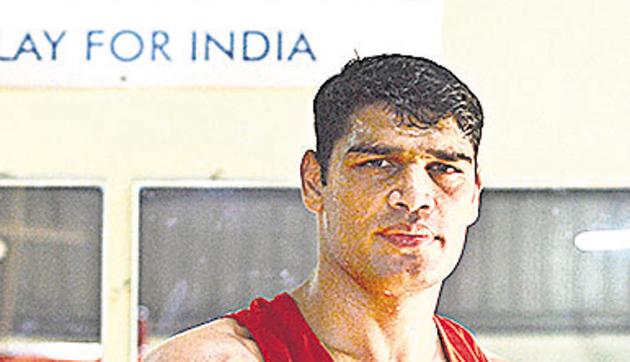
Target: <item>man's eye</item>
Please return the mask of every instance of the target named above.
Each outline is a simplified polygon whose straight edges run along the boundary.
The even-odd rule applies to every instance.
[[[385,159],[373,159],[375,160],[371,160],[361,163],[360,167],[366,167],[380,169],[390,169],[394,167],[393,163]]]
[[[429,171],[432,173],[441,175],[445,175],[458,174],[462,172],[461,170],[453,166],[446,164],[441,163],[437,163],[429,166]]]

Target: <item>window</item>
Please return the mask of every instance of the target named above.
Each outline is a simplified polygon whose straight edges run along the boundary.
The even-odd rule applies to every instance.
[[[3,181],[0,186],[0,356],[3,361],[11,355],[57,359],[73,359],[96,360],[100,358],[101,303],[101,259],[103,200],[101,188],[80,182],[57,183],[51,182]]]
[[[189,327],[246,306],[250,300],[258,296],[271,297],[281,291],[294,288],[310,274],[316,263],[315,220],[303,207],[299,190],[285,187],[242,185],[209,182],[199,185],[174,187],[166,185],[158,186],[143,186],[139,188],[140,302],[148,316],[148,331],[153,341],[163,339]]]
[[[609,332],[627,331],[630,327],[630,260],[630,251],[584,253],[574,246],[574,237],[582,231],[593,229],[621,229],[630,227],[630,190],[607,190],[577,189],[559,190],[543,189],[521,190],[497,190],[484,191],[480,220],[471,230],[462,262],[447,282],[442,294],[441,305],[442,311],[474,326],[478,332],[520,332],[527,331],[563,333],[604,331]]]

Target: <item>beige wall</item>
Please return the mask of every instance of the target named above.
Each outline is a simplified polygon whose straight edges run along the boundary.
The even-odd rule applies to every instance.
[[[473,86],[482,100],[487,117],[482,153],[483,167],[487,182],[498,185],[520,184],[527,185],[544,185],[630,186],[630,124],[627,119],[630,109],[630,103],[626,99],[630,91],[630,24],[627,20],[630,15],[630,2],[619,0],[600,2],[594,0],[564,1],[515,1],[483,0],[479,1],[449,0],[444,2],[444,41],[445,63]]]
[[[312,89],[139,88],[135,89],[71,89],[0,89],[0,172],[19,178],[88,178],[104,180],[107,186],[106,250],[105,311],[105,357],[118,362],[129,355],[129,305],[131,298],[131,180],[139,178],[206,178],[210,177],[288,181],[297,184],[298,163],[302,152],[312,145],[311,122]],[[525,2],[447,0],[444,5],[444,62],[477,92],[485,107],[487,118],[481,157],[484,176],[487,186],[630,186],[630,127],[626,119],[630,106],[624,99],[630,92],[629,24],[630,3],[618,0],[601,3],[589,0],[570,2],[536,0]]]
[[[310,112],[312,92],[304,89],[137,88],[97,90],[77,89],[62,90],[48,89],[19,90],[9,89],[0,90],[1,123],[4,130],[0,135],[0,172],[17,177],[79,177],[113,179],[146,178],[207,178],[212,175],[228,178],[297,180],[296,168],[302,153],[312,142]]]

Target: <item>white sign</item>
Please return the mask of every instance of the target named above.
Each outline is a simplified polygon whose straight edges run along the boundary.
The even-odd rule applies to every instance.
[[[139,1],[129,2],[107,1],[18,1],[3,8],[0,14],[0,86],[103,86],[190,85],[247,86],[310,86],[319,84],[353,58],[385,53],[402,53],[424,56],[435,59],[441,55],[441,1],[354,1],[350,0],[328,1]]]

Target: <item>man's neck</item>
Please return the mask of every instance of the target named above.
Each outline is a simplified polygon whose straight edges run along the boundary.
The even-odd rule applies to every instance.
[[[432,361],[437,353],[441,353],[441,345],[433,318],[441,285],[435,285],[423,291],[395,295],[385,292],[368,291],[357,283],[346,273],[334,267],[332,263],[323,262],[312,278],[291,293],[305,318],[317,336],[333,355],[347,357],[349,359],[381,361]]]

